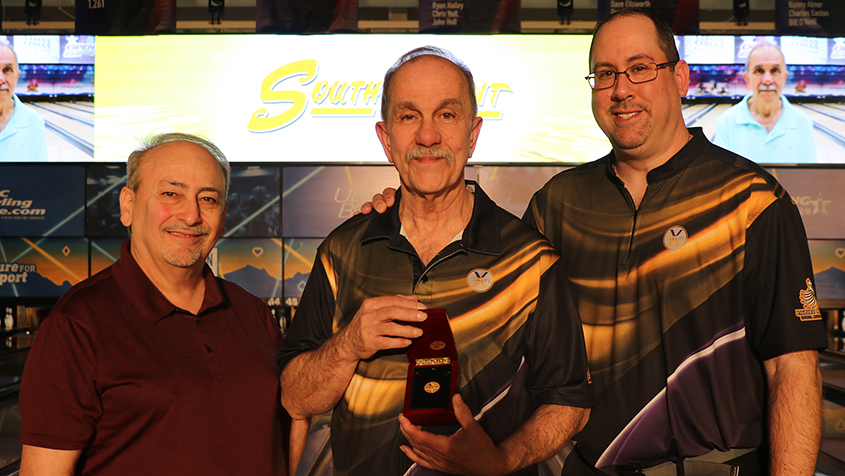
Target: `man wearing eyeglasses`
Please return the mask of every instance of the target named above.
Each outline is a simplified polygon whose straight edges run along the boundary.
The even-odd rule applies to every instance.
[[[788,72],[782,52],[775,44],[759,43],[749,52],[743,76],[750,93],[718,118],[714,143],[760,163],[800,163],[816,162],[816,147],[813,129],[813,121],[802,111],[791,104],[783,94]]]
[[[811,262],[801,219],[789,196],[770,174],[752,162],[710,143],[699,128],[686,128],[680,104],[689,87],[689,67],[679,57],[670,26],[642,11],[623,11],[598,22],[590,49],[590,83],[594,117],[614,148],[608,156],[555,175],[533,198],[524,219],[539,228],[562,255],[581,315],[597,403],[585,428],[575,436],[576,447],[565,463],[563,474],[660,475],[742,475],[812,475],[819,446],[821,386],[817,349],[827,346],[825,331],[813,290]]]
[[[788,194],[774,178],[755,163],[710,143],[699,128],[686,128],[680,106],[689,86],[689,67],[679,57],[670,26],[645,10],[624,10],[598,21],[591,46],[589,83],[594,117],[614,148],[606,157],[557,174],[533,197],[523,219],[537,227],[560,253],[581,317],[596,402],[586,427],[573,438],[576,443],[565,464],[561,475],[726,475],[812,475],[819,447],[821,419],[821,379],[818,367],[818,350],[827,346],[826,332],[814,293],[812,269],[802,219]],[[374,196],[372,208],[382,210],[393,201],[388,190],[385,198]]]

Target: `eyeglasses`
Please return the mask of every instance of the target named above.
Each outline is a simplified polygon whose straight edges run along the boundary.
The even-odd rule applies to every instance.
[[[590,86],[593,90],[600,90],[610,88],[615,85],[620,74],[624,74],[628,77],[629,81],[636,84],[651,81],[657,78],[659,68],[674,66],[679,61],[672,61],[659,64],[653,63],[636,64],[623,71],[601,70],[592,73],[585,77]]]

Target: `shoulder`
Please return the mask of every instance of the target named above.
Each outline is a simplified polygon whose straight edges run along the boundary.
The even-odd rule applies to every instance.
[[[699,157],[697,164],[705,166],[701,170],[693,172],[701,175],[703,179],[716,178],[722,190],[728,190],[731,184],[740,190],[744,189],[749,194],[766,202],[783,197],[787,194],[780,183],[768,171],[758,164],[740,155],[714,144],[710,143]]]
[[[264,309],[266,306],[264,300],[252,294],[244,289],[238,284],[216,276],[216,281],[227,297],[233,302],[237,302],[243,304],[248,304],[257,309]]]
[[[606,180],[606,176],[607,164],[610,159],[610,153],[608,155],[597,160],[579,165],[561,172],[557,174],[547,181],[540,191],[548,193],[564,188],[570,188],[574,186],[582,187],[591,186],[592,180]]]
[[[798,122],[800,126],[804,127],[808,127],[812,128],[813,121],[805,111],[798,107],[793,104],[789,103],[785,101],[785,103],[789,104],[788,108],[790,112],[795,118]]]
[[[16,109],[15,114],[20,114],[24,122],[29,125],[44,125],[44,119],[33,107],[23,103],[16,97]]]
[[[740,112],[742,107],[745,107],[744,100],[738,103],[733,105],[726,110],[719,116],[717,120],[717,124],[724,124],[734,119],[739,112]]]
[[[111,266],[91,277],[75,285],[65,292],[48,314],[48,318],[57,318],[57,316],[88,328],[98,327],[96,322],[109,302],[115,299],[120,299],[120,291],[114,280]]]
[[[382,222],[386,217],[375,212],[372,212],[366,215],[362,214],[355,215],[351,217],[330,232],[326,237],[320,246],[320,250],[335,250],[332,252],[337,253],[342,249],[352,246],[359,246],[364,238],[373,234],[371,227],[375,221]],[[375,234],[380,236],[384,234],[376,232]]]

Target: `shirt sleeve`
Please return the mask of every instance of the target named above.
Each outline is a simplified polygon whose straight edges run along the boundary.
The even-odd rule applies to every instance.
[[[728,129],[729,109],[716,121],[715,127],[716,131],[712,141],[716,145],[726,149],[731,149],[730,144],[730,133]]]
[[[291,322],[290,326],[285,335],[283,344],[277,356],[277,365],[280,373],[288,363],[299,354],[317,349],[333,335],[332,323],[335,306],[335,297],[323,263],[328,258],[327,247],[325,242],[320,248],[305,287],[302,297]]]
[[[827,347],[826,329],[816,300],[813,273],[806,236],[799,212],[789,196],[785,194],[766,208],[748,228],[746,240],[745,275],[745,292],[746,323],[751,343],[761,360],[766,360],[789,352],[812,349],[822,349]]]
[[[527,338],[526,360],[529,366],[527,389],[534,405],[553,404],[580,407],[593,407],[593,401],[590,393],[588,364],[582,327],[577,308],[566,277],[562,260],[558,260],[542,275],[536,309],[530,319]]]
[[[98,339],[91,329],[60,313],[53,313],[46,318],[38,330],[34,343],[28,355],[22,379],[19,401],[21,420],[20,440],[22,444],[62,450],[74,450],[83,449],[93,434],[102,411],[96,380],[98,366],[97,357]]]

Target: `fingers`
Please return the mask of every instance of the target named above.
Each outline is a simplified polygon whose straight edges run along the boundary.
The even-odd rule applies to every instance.
[[[380,195],[376,194],[373,198],[371,202],[367,202],[362,205],[359,212],[355,212],[355,214],[361,213],[364,214],[369,214],[375,209],[373,204]]]
[[[390,319],[409,322],[419,322],[423,321],[427,318],[427,314],[422,311],[426,309],[426,305],[420,302],[418,296],[412,295],[395,295],[393,296],[384,296],[369,298],[363,301],[358,313],[359,315],[365,313],[377,313],[385,319]]]
[[[453,411],[457,420],[461,427],[465,429],[472,426],[478,425],[478,423],[474,418],[470,408],[463,401],[460,394],[456,393],[452,398]]]
[[[419,302],[417,296],[406,296],[398,295],[370,298],[364,301],[352,321],[343,331],[343,341],[350,356],[359,360],[369,358],[380,350],[402,348],[409,346],[412,339],[422,336],[422,330],[416,327],[405,324],[424,321],[427,315],[422,311],[426,306]]]
[[[386,207],[392,207],[395,203],[396,189],[388,187],[384,189],[382,193],[382,197]]]
[[[399,413],[399,430],[408,442],[409,446],[408,449],[420,459],[430,459],[429,454],[441,447],[446,443],[449,437],[442,435],[437,435],[430,433],[415,425],[403,415]],[[405,451],[406,455],[410,451]]]
[[[377,193],[373,196],[370,202],[366,202],[360,207],[360,211],[355,213],[369,214],[373,211],[382,214],[395,204],[395,199],[396,189],[388,187],[384,189],[384,190],[381,194]]]

